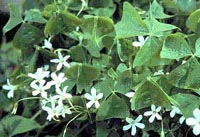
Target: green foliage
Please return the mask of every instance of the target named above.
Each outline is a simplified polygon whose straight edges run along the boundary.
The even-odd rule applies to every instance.
[[[4,34],[12,29],[18,25],[18,24],[22,23],[23,20],[21,14],[16,6],[17,5],[12,4],[9,4],[8,9],[9,7],[10,12],[10,16],[9,20],[5,26],[4,25],[3,30]]]
[[[183,115],[186,119],[193,116],[193,110],[200,107],[199,97],[200,93],[200,66],[199,62],[200,54],[200,2],[196,0],[142,0],[138,1],[118,0],[28,0],[23,3],[22,13],[18,9],[16,2],[7,4],[10,13],[10,17],[7,23],[3,28],[3,40],[0,51],[0,103],[0,136],[67,136],[71,137],[76,136],[84,136],[111,137],[130,136],[129,130],[125,131],[128,125],[134,130],[135,124],[137,128],[136,136],[181,136],[185,134],[193,137],[192,130],[186,131],[186,122],[182,127],[178,122],[178,114],[172,119],[169,115],[172,111],[174,105],[180,109],[179,115]],[[162,120],[155,119],[153,123],[149,123],[148,117],[143,115],[145,112],[150,110],[153,103],[156,107],[161,106],[161,110],[157,113],[162,116]],[[140,114],[144,117],[140,122],[146,124],[144,129],[138,130],[139,126],[134,123]],[[4,39],[10,32],[13,37],[13,39],[7,43]],[[8,115],[13,106],[17,115]],[[60,74],[65,76],[57,78],[57,81],[55,77]],[[42,92],[46,92],[47,97],[42,96]],[[46,72],[51,74],[48,76],[43,76]],[[7,98],[13,92],[13,98]],[[42,81],[39,77],[45,77]],[[31,74],[35,76],[36,78],[31,77]],[[35,97],[35,92],[39,92],[36,96]],[[37,87],[40,83],[42,87]],[[135,120],[130,123],[130,119]],[[6,79],[8,79],[7,84],[6,88]],[[152,115],[156,113],[155,110]]]
[[[27,132],[31,130],[41,128],[41,126],[33,120],[26,118],[25,118],[21,116],[8,116],[4,118],[1,121],[0,128],[1,136],[12,136],[22,133]]]
[[[38,28],[30,24],[29,24],[26,23],[22,24],[18,31],[16,33],[13,40],[13,46],[19,49],[25,50],[25,49],[29,48],[35,44],[37,44],[41,42],[44,38],[44,37],[41,30]]]
[[[86,89],[94,80],[98,79],[99,75],[100,75],[100,71],[95,67],[91,65],[87,64],[78,64],[76,65],[75,65],[70,68],[66,71],[66,76],[75,83],[77,84],[77,93],[81,93],[83,89]]]
[[[200,65],[196,58],[192,57],[187,61],[187,62],[177,67],[177,68],[170,72],[170,74],[166,77],[172,85],[173,85],[180,88],[189,89],[199,89],[200,87],[200,77],[197,75],[200,68]]]
[[[123,99],[119,97],[115,94],[113,94],[109,96],[102,104],[99,109],[97,113],[97,117],[96,118],[98,121],[112,118],[125,118],[129,116],[129,109],[126,103]]]
[[[200,9],[198,9],[191,14],[190,15],[187,20],[186,22],[186,26],[191,30],[194,32],[197,31],[197,27],[200,23],[200,19],[199,21],[200,15]]]
[[[146,34],[148,30],[140,15],[138,14],[136,10],[132,5],[127,2],[126,1],[123,5],[123,15],[121,21],[119,22],[115,25],[116,37],[119,38],[125,38],[137,36],[141,36]]]
[[[158,19],[163,19],[171,17],[171,16],[164,13],[164,9],[163,8],[157,1],[158,0],[153,0],[153,2],[151,6],[151,11],[153,16]]]
[[[138,110],[143,108],[148,107],[152,104],[158,105],[166,108],[170,108],[170,103],[172,103],[170,98],[163,90],[153,79],[149,78],[148,78],[137,91],[133,97],[132,100],[131,105],[131,109],[134,110]]]
[[[160,54],[161,58],[175,59],[179,60],[178,59],[188,56],[192,55],[192,52],[186,40],[185,40],[183,35],[179,33],[175,33],[177,34],[172,34],[170,35],[166,38],[162,48],[162,50]]]

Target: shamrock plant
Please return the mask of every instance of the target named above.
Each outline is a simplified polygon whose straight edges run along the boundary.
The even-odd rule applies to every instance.
[[[199,74],[200,70],[200,25],[199,21],[200,15],[200,2],[196,0],[137,0],[133,1],[123,0],[36,0],[23,1],[20,10],[16,2],[5,1],[11,17],[2,29],[3,39],[0,49],[0,83],[1,87],[0,92],[0,136],[48,136],[63,137],[92,136],[102,137],[149,136],[200,136],[200,78]],[[6,36],[13,31],[13,37],[11,41],[6,41]]]

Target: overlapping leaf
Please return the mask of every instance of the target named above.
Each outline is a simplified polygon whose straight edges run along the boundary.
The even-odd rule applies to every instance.
[[[171,16],[164,13],[164,9],[163,8],[157,1],[158,0],[154,0],[150,8],[151,8],[152,14],[155,18],[159,19],[163,19],[171,17]]]
[[[134,60],[133,64],[134,68],[136,66],[149,66],[164,65],[169,63],[171,62],[167,59],[161,59],[160,56],[160,52],[162,47],[160,41],[155,37],[150,37],[146,42],[144,46],[140,49],[136,55],[135,59]]]
[[[194,32],[197,30],[197,27],[200,23],[200,9],[198,9],[191,14],[190,15],[187,20],[186,22],[186,26],[191,30]]]
[[[128,117],[130,112],[129,113],[129,109],[127,105],[123,99],[119,97],[115,94],[113,94],[107,98],[101,105],[97,113],[96,119],[99,121],[112,118],[124,118]]]
[[[77,84],[77,89],[78,91],[76,92],[81,93],[82,91],[82,90],[87,88],[90,87],[90,84],[99,77],[100,73],[100,71],[95,67],[88,64],[78,64],[73,66],[68,69],[67,68],[66,75],[70,80],[71,80]]]
[[[191,49],[190,48],[186,40],[185,40],[183,35],[179,33],[175,33],[177,34],[172,34],[166,38],[163,45],[162,50],[160,54],[161,58],[175,59],[179,59],[187,56],[192,55]]]
[[[199,89],[200,87],[200,76],[198,74],[200,69],[200,65],[196,58],[195,57],[191,57],[187,62],[177,67],[177,68],[170,72],[170,74],[166,77],[172,85],[173,85],[180,88],[191,89]]]
[[[13,42],[14,47],[21,49],[26,49],[35,44],[37,44],[43,41],[44,38],[42,30],[30,24],[24,23],[19,29],[16,33],[14,37]]]
[[[179,106],[178,106],[182,113],[183,113],[184,117],[188,118],[189,117],[193,117],[193,113],[194,109],[199,108],[200,102],[200,98],[194,95],[190,94],[183,94],[179,93],[177,94],[172,96],[173,99],[177,101],[175,102],[178,102]]]
[[[119,38],[126,38],[136,36],[140,36],[145,35],[148,31],[148,30],[145,24],[140,16],[137,12],[135,8],[130,4],[128,2],[124,2],[123,7],[123,15],[121,21],[119,22],[115,25],[116,37]]]
[[[151,106],[151,104],[153,104],[164,107],[169,108],[170,108],[171,104],[173,101],[163,90],[155,81],[150,78],[135,92],[135,93],[132,99],[131,105],[131,109],[134,110],[138,110],[147,107]]]
[[[92,56],[96,57],[100,57],[100,50],[108,46],[106,45],[111,43],[103,43],[103,38],[110,37],[111,40],[113,41],[113,40],[112,36],[108,36],[114,31],[114,26],[113,22],[110,18],[104,17],[90,16],[88,16],[84,19],[83,24],[81,27],[83,31],[85,41],[83,42],[83,46],[87,49]]]

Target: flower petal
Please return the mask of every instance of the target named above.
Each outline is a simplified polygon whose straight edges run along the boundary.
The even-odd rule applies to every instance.
[[[98,100],[103,98],[103,93],[99,93],[97,96],[97,98]]]
[[[6,85],[4,85],[1,87],[5,90],[10,90],[11,89],[10,86]]]
[[[64,64],[60,63],[57,65],[57,69],[58,71],[61,70],[61,69],[63,65]]]
[[[100,104],[98,101],[95,101],[95,107],[98,108],[99,108]]]
[[[47,98],[47,92],[43,91],[45,92],[41,92],[41,97],[46,98]]]
[[[132,98],[133,97],[135,93],[133,92],[129,92],[125,94],[127,97]]]
[[[50,62],[57,63],[61,62],[60,61],[59,59],[53,59],[51,60],[50,61]]]
[[[136,123],[142,120],[143,116],[142,118],[142,115],[139,115],[135,120]]]
[[[64,61],[68,60],[70,57],[71,56],[67,55],[63,58],[64,60]]]
[[[145,125],[142,123],[137,123],[135,124],[138,128],[142,129],[145,128]]]
[[[181,118],[180,116],[179,123],[182,124],[183,124],[183,123],[185,119],[185,117],[183,115]]]
[[[193,112],[194,117],[199,120],[200,120],[200,111],[197,107]]]
[[[153,115],[149,118],[149,122],[152,123],[154,120],[155,119],[155,115]]]
[[[96,97],[96,90],[93,86],[91,90],[91,95],[94,97]]]
[[[186,124],[190,126],[192,126],[198,124],[197,120],[193,118],[187,118],[186,120]]]
[[[93,97],[88,93],[87,92],[84,96],[85,98],[89,100],[93,100]]]
[[[64,62],[63,65],[68,68],[70,67],[70,64],[68,62]]]
[[[94,101],[89,101],[86,105],[87,108],[91,108],[91,107],[94,103]]]
[[[127,124],[129,125],[123,126],[123,130],[126,131],[130,129],[131,128],[131,124]]]
[[[145,40],[143,36],[138,36],[138,38],[139,42],[144,43]]]
[[[199,135],[200,133],[200,125],[198,124],[193,127],[193,132],[195,135]]]
[[[127,121],[130,125],[134,120],[132,118],[126,117],[126,123]]]
[[[39,94],[41,92],[37,90],[34,90],[32,93],[33,96],[35,96]]]
[[[58,51],[58,56],[60,60],[64,58],[63,57],[60,51]]]
[[[151,110],[154,111],[156,110],[156,107],[153,103],[151,106]]]
[[[142,44],[140,42],[136,41],[134,41],[133,43],[132,41],[132,46],[137,47],[142,47]]]
[[[157,120],[161,120],[162,118],[157,112],[155,115]]]
[[[160,112],[161,110],[161,106],[159,106],[156,110],[156,112]]]
[[[72,96],[70,93],[66,93],[65,92],[64,97],[68,99],[73,97]]]
[[[132,126],[131,133],[131,135],[135,135],[136,133],[136,127],[134,126]]]
[[[144,116],[149,116],[153,114],[153,112],[152,111],[148,111],[144,113]]]
[[[11,90],[7,93],[7,97],[9,98],[13,98],[14,96],[14,92],[15,91]]]

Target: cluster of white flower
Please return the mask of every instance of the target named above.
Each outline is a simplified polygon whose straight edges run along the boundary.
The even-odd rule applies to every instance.
[[[72,114],[74,107],[71,101],[72,95],[69,93],[67,93],[68,86],[63,84],[67,79],[64,73],[59,71],[64,67],[70,68],[70,64],[66,61],[71,57],[69,55],[63,56],[59,50],[57,59],[53,59],[49,62],[57,63],[56,71],[52,72],[48,71],[49,68],[45,66],[37,69],[35,73],[28,73],[28,76],[34,80],[30,83],[30,87],[33,89],[32,94],[34,96],[41,96],[41,103],[42,109],[48,113],[47,120],[51,121],[53,119],[55,120],[61,116],[65,118],[65,114]],[[173,118],[177,114],[181,115],[179,121],[181,125],[186,119],[186,124],[193,127],[193,132],[196,136],[200,134],[200,111],[198,108],[193,111],[194,119],[193,117],[185,118],[179,108],[175,106],[172,106],[172,110],[170,112],[170,117]],[[91,89],[91,94],[87,93],[83,95],[85,99],[90,100],[86,104],[86,108],[89,109],[94,105],[97,110],[100,106],[100,101],[103,97],[103,93],[98,93],[97,95],[97,91],[93,86]],[[124,131],[131,129],[131,135],[135,136],[136,132],[136,128],[144,129],[145,125],[141,121],[144,117],[140,115],[134,120],[133,118],[127,117],[125,121],[129,124],[122,127]],[[161,106],[156,107],[153,103],[151,106],[151,110],[144,112],[144,116],[149,117],[149,123],[153,123],[155,119],[162,121],[161,110],[162,110]],[[7,93],[8,98],[14,98],[14,91],[19,87],[10,83],[9,79],[7,79],[7,84],[3,85],[3,89],[8,90],[8,95]],[[145,39],[141,36],[138,37],[139,40],[132,43],[134,47],[142,47],[148,39],[148,37]],[[52,50],[52,44],[50,43],[50,39],[45,40],[43,48],[46,48]],[[133,92],[129,92],[124,95],[130,98],[130,103],[135,93]],[[159,75],[164,73],[161,71],[153,75]],[[170,111],[167,108],[166,111]]]
[[[174,106],[172,106],[172,110],[170,112],[170,117],[172,118],[177,114],[182,115],[179,120],[180,124],[182,124],[185,120],[186,119],[186,124],[193,127],[193,132],[195,136],[200,135],[200,109],[198,108],[196,108],[193,112],[194,118],[192,117],[187,118],[187,120],[182,114],[182,113],[178,107]],[[130,129],[131,127],[131,135],[133,135],[133,137],[136,133],[136,127],[140,128],[141,129],[145,128],[145,125],[139,121],[143,120],[141,119],[143,118],[142,115],[139,115],[135,120],[131,118],[127,117],[126,119],[126,123],[127,121],[128,125],[123,126],[123,130],[126,131]],[[148,111],[144,113],[144,116],[150,116],[149,121],[149,123],[152,123],[155,119],[156,118],[158,120],[162,120],[162,118],[160,114],[159,114],[161,110],[161,106],[157,107],[153,104],[151,106],[151,111]],[[168,109],[167,111],[169,111]]]
[[[34,74],[30,73],[29,72],[28,76],[34,79],[31,83],[30,85],[34,90],[32,91],[32,95],[35,96],[39,95],[42,97],[41,102],[42,109],[46,111],[48,113],[47,120],[50,120],[49,121],[53,119],[55,120],[60,117],[60,116],[65,117],[66,114],[72,114],[73,109],[74,107],[70,100],[73,96],[69,93],[67,93],[68,86],[63,84],[67,79],[67,78],[64,73],[60,72],[59,71],[64,67],[70,68],[70,64],[66,61],[71,57],[69,55],[63,56],[59,50],[58,53],[58,57],[59,58],[50,60],[50,62],[57,63],[56,71],[55,72],[51,72],[44,68],[38,68],[36,72]],[[96,88],[92,88],[91,91],[91,96],[88,92],[83,96],[89,101],[86,105],[87,108],[91,108],[94,103],[97,109],[100,105],[99,100],[103,98],[103,93],[96,94]],[[49,40],[45,40],[45,46],[43,46],[43,48],[52,49],[52,44],[51,46],[50,39]],[[52,93],[48,93],[47,90],[48,90],[51,89],[56,91]],[[48,81],[44,78],[48,78],[49,81]]]

